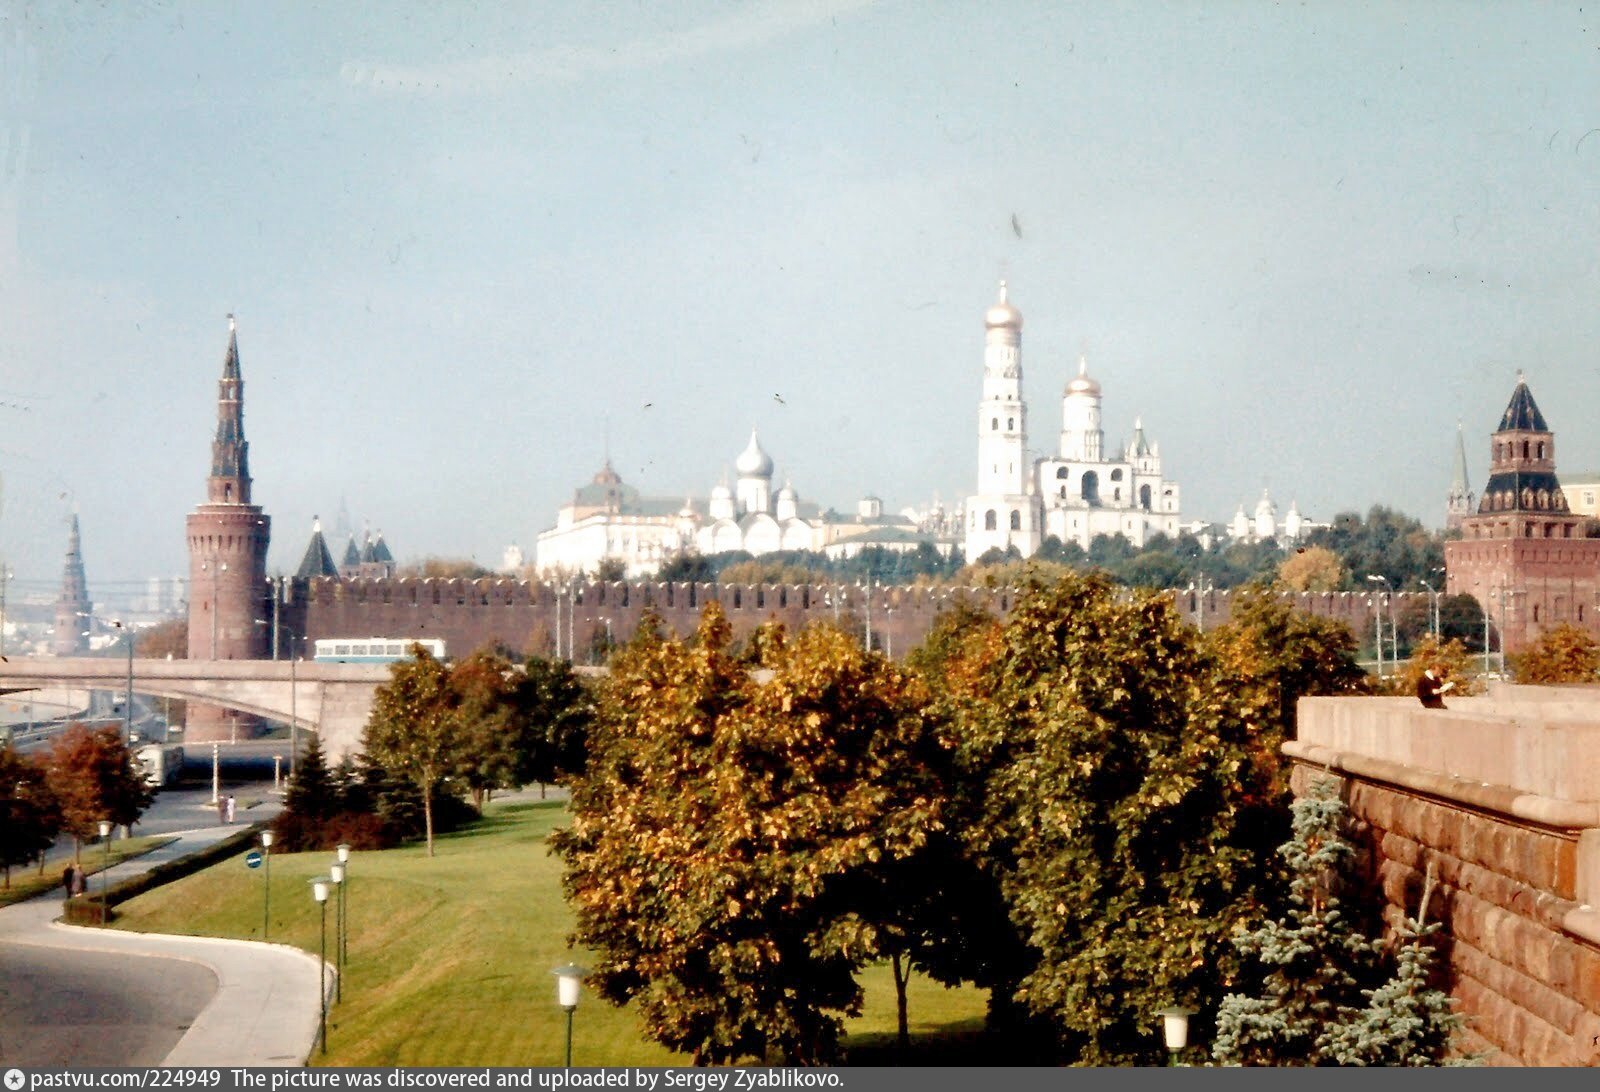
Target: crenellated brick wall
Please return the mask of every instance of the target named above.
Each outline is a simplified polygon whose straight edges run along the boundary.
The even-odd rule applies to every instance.
[[[1413,699],[1303,698],[1299,712],[1299,738],[1284,747],[1296,762],[1294,785],[1301,792],[1312,777],[1332,774],[1342,780],[1357,840],[1369,852],[1369,879],[1384,895],[1386,920],[1392,928],[1403,914],[1415,913],[1427,868],[1432,866],[1440,883],[1428,917],[1441,922],[1449,986],[1469,1024],[1460,1046],[1495,1065],[1600,1066],[1600,688],[1532,688],[1501,686],[1489,697],[1454,699],[1446,711],[1423,710]]]
[[[543,641],[551,650],[557,637],[581,659],[596,634],[607,632],[620,644],[632,636],[645,609],[653,609],[678,635],[692,634],[705,602],[719,601],[740,639],[765,622],[775,620],[795,629],[817,618],[843,621],[863,632],[871,630],[875,646],[899,658],[922,641],[940,614],[960,602],[1003,615],[1010,609],[1016,593],[1009,589],[839,585],[746,585],[593,581],[562,585],[501,579],[321,579],[290,582],[287,601],[281,605],[283,654],[287,654],[290,631],[304,633],[308,641],[328,637],[438,637],[454,656],[496,640],[522,652]],[[1364,592],[1294,595],[1298,606],[1317,615],[1343,620],[1361,635],[1373,625],[1372,596]],[[1195,592],[1172,591],[1180,612],[1203,627],[1227,620],[1233,596],[1225,591]],[[1412,598],[1426,599],[1425,593],[1398,593],[1394,598],[1397,612]]]

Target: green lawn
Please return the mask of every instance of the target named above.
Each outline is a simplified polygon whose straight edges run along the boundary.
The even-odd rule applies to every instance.
[[[349,964],[343,985],[343,1000],[330,1010],[328,1054],[312,1056],[312,1063],[345,1066],[560,1065],[564,1056],[565,1016],[557,1005],[553,967],[584,954],[569,952],[564,941],[572,921],[559,891],[560,863],[546,850],[545,835],[564,818],[560,801],[497,803],[475,828],[439,839],[432,860],[417,846],[353,856],[348,877]],[[260,939],[262,928],[264,870],[249,870],[238,857],[117,906],[116,928]],[[913,1064],[948,1061],[975,1064],[986,997],[973,988],[950,990],[915,978],[908,1003],[917,1056]],[[646,1039],[631,1012],[614,1008],[587,992],[574,1020],[575,1065],[679,1065],[688,1060]],[[332,854],[275,855],[271,865],[271,939],[318,952],[320,918],[307,881],[326,872]],[[895,997],[890,971],[882,966],[864,974],[865,1012],[846,1026],[855,1064],[894,1064]],[[335,914],[330,900],[328,918],[331,959]]]
[[[37,867],[24,867],[11,870],[8,885],[0,889],[0,907],[22,901],[61,884],[65,863],[73,857],[71,849],[47,855],[42,871]],[[140,856],[175,840],[173,836],[152,835],[125,839],[112,839],[110,860],[112,866],[131,858]],[[99,889],[91,878],[107,864],[103,844],[90,844],[82,848],[79,860],[86,872],[91,876],[90,890],[97,893]]]

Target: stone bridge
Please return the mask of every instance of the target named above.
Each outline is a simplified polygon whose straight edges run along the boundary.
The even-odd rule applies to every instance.
[[[1450,987],[1468,1023],[1465,1046],[1496,1064],[1531,1066],[1600,1066],[1600,687],[1529,687],[1496,684],[1487,696],[1448,698],[1446,710],[1425,710],[1412,698],[1305,698],[1299,703],[1298,738],[1283,747],[1295,762],[1294,784],[1302,792],[1310,778],[1331,774],[1341,780],[1358,841],[1365,847],[1370,882],[1384,893],[1388,923],[1415,912],[1425,873],[1433,866],[1440,885],[1427,919],[1440,922]]]
[[[376,688],[390,678],[387,664],[341,664],[260,660],[163,660],[133,659],[132,688],[138,694],[208,703],[253,714],[317,733],[331,764],[359,750],[362,731],[370,713]],[[96,689],[122,692],[128,688],[128,661],[123,658],[12,657],[0,664],[0,694],[44,688]]]

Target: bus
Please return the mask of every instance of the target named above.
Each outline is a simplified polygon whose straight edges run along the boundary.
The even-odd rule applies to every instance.
[[[368,637],[370,638],[327,638],[314,640],[313,662],[326,663],[388,663],[411,658],[413,645],[421,645],[434,659],[445,659],[445,641],[438,639]]]
[[[155,790],[177,782],[182,772],[184,761],[184,749],[180,744],[152,744],[139,747],[135,754],[147,785]]]

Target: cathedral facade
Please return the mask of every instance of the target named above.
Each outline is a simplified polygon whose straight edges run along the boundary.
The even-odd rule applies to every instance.
[[[1107,450],[1101,419],[1102,387],[1088,373],[1084,358],[1063,391],[1061,428],[1055,454],[1036,458],[1028,448],[1026,403],[1022,394],[1021,313],[1007,300],[1007,287],[1002,281],[998,301],[986,311],[982,396],[978,409],[978,487],[965,506],[964,556],[971,562],[992,549],[1016,548],[1023,557],[1033,554],[1048,536],[1087,549],[1096,535],[1121,535],[1138,548],[1157,532],[1176,537],[1181,519],[1179,485],[1164,478],[1158,446],[1148,441],[1139,418],[1135,420],[1132,440],[1118,451]]]

